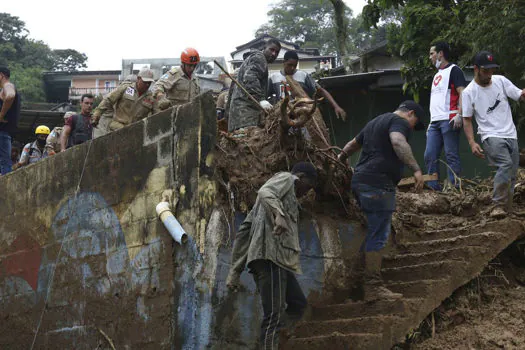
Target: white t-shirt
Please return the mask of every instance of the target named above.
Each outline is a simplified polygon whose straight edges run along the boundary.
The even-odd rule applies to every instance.
[[[517,135],[516,128],[513,122],[510,106],[508,100],[510,98],[517,101],[521,95],[521,90],[505,77],[500,75],[493,75],[491,84],[486,87],[482,87],[472,80],[462,94],[462,107],[463,117],[475,117],[478,127],[478,133],[481,137],[482,142],[489,137],[517,139]]]

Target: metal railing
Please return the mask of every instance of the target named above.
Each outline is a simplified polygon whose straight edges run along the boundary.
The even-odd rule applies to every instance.
[[[115,87],[106,87],[98,88],[94,87],[92,88],[69,88],[69,98],[72,99],[79,98],[84,94],[91,94],[95,96],[99,95],[100,94],[104,96],[105,95],[111,92],[117,88]]]

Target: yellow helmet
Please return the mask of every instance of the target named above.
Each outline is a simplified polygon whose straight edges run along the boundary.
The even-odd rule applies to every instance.
[[[48,135],[50,134],[50,130],[47,126],[43,125],[41,125],[37,127],[35,131],[35,134],[43,134]]]

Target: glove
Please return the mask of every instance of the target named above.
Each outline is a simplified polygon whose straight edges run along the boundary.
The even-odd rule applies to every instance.
[[[452,125],[453,129],[458,129],[462,127],[462,115],[458,113],[455,117],[451,119],[449,123]]]
[[[265,110],[268,111],[272,109],[273,107],[268,101],[264,100],[263,100],[259,102],[261,107]]]
[[[160,110],[164,110],[169,108],[170,106],[171,108],[171,101],[168,99],[164,97],[162,97],[158,102],[158,107]]]

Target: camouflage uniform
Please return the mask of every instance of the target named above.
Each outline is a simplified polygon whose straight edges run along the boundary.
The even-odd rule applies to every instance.
[[[128,82],[120,85],[112,92],[105,96],[103,100],[96,109],[93,114],[94,118],[106,117],[112,119],[108,126],[109,131],[114,131],[131,124],[137,121],[145,118],[152,114],[154,107],[154,101],[151,91],[146,91],[143,95],[139,96],[135,83]]]
[[[48,156],[54,155],[55,154],[61,152],[61,141],[60,141],[63,128],[64,127],[55,127],[48,136],[46,140],[46,142],[44,154]]]
[[[267,96],[268,80],[268,63],[262,51],[258,51],[253,53],[244,61],[239,70],[238,75],[238,82],[258,101],[265,100]],[[260,124],[262,111],[239,87],[235,85],[231,97],[228,118],[228,130],[233,131],[240,128],[250,126],[256,126]]]
[[[164,93],[166,98],[170,102],[171,106],[183,104],[188,102],[200,93],[200,85],[197,76],[193,73],[191,78],[188,78],[181,68],[173,68],[163,75],[155,84],[153,88],[153,94],[155,97],[159,93]]]

